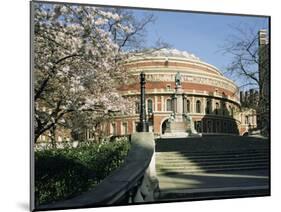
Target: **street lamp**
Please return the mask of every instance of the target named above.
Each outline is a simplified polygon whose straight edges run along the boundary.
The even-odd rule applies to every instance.
[[[146,84],[145,77],[145,73],[143,72],[141,72],[140,77],[140,94],[141,92],[140,99],[140,105],[141,103],[140,112],[140,121],[137,128],[138,132],[147,132],[149,131],[148,124],[146,120],[146,111],[145,94],[145,82]]]

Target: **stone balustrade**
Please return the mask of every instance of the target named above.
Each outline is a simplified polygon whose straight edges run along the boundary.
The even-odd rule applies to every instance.
[[[158,181],[156,176],[155,163],[155,142],[153,133],[142,132],[132,134],[131,139],[132,146],[122,166],[113,172],[99,184],[94,188],[75,197],[74,198],[40,206],[36,209],[40,210],[70,208],[79,208],[94,207],[110,205],[118,205],[143,202],[152,202],[156,198],[158,187]]]

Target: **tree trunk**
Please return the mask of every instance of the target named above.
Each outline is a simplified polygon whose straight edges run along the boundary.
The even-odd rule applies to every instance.
[[[55,125],[50,129],[51,137],[51,144],[53,148],[56,148],[56,126]]]

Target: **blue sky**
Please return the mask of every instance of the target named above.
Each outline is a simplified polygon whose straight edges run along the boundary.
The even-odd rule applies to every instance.
[[[189,52],[194,54],[202,60],[215,66],[223,73],[226,71],[226,67],[231,63],[232,59],[231,55],[224,54],[220,51],[221,47],[229,36],[237,34],[237,33],[232,26],[248,26],[254,29],[257,33],[259,29],[268,29],[268,18],[264,17],[250,16],[228,15],[211,14],[203,13],[182,12],[133,9],[128,9],[133,11],[137,18],[141,18],[146,15],[153,13],[156,19],[155,23],[150,23],[146,28],[147,33],[145,38],[146,42],[144,46],[149,47],[154,46],[155,42],[159,39],[170,44],[172,48]],[[244,84],[242,81],[226,74],[226,76],[232,79],[238,85]]]
[[[220,47],[224,44],[229,36],[238,33],[231,26],[246,25],[254,28],[258,32],[259,29],[268,29],[268,18],[263,17],[243,16],[209,14],[185,12],[159,11],[151,11],[137,10],[136,14],[141,17],[147,13],[153,13],[157,19],[155,23],[148,26],[147,29],[146,45],[151,46],[158,38],[172,45],[173,48],[193,53],[204,61],[205,61],[217,67],[223,72],[226,70],[227,65],[231,63],[232,59],[230,55],[224,55],[222,51],[219,51]],[[241,82],[237,81],[235,82],[238,84]]]

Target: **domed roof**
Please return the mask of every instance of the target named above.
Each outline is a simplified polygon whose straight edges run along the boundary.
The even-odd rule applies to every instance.
[[[177,49],[173,48],[163,48],[159,49],[147,49],[143,51],[139,52],[132,52],[130,53],[131,55],[126,62],[129,63],[141,63],[145,61],[146,61],[146,64],[142,64],[139,66],[143,65],[148,67],[152,65],[153,63],[150,62],[150,65],[147,61],[151,60],[156,61],[154,60],[165,61],[169,61],[173,62],[170,64],[177,63],[177,68],[181,67],[184,68],[188,67],[188,66],[195,70],[197,67],[197,70],[200,69],[200,71],[204,71],[210,73],[218,75],[223,76],[219,69],[212,65],[206,62],[205,62],[198,57],[193,54],[186,51],[181,51]],[[166,64],[164,63],[162,64],[156,64],[157,66]],[[173,66],[172,64],[169,68]],[[185,64],[183,63],[188,62]]]
[[[153,50],[150,54],[154,56],[158,56],[171,57],[181,57],[189,59],[198,60],[200,60],[200,58],[191,53],[190,53],[186,51],[181,51],[177,49],[172,48],[174,49],[163,48],[163,49],[158,50],[154,51]]]
[[[163,48],[158,50],[152,49],[150,49],[140,53],[134,54],[133,54],[134,56],[132,57],[177,57],[194,60],[199,60],[200,62],[200,58],[191,53],[190,53],[186,51],[181,51],[177,49],[171,48]]]

